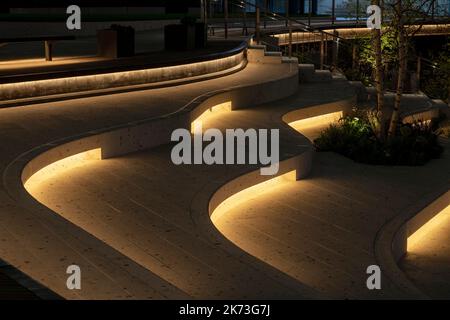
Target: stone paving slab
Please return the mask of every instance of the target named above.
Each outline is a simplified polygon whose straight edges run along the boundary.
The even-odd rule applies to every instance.
[[[365,274],[360,268],[374,262],[374,243],[378,230],[390,219],[431,188],[448,188],[449,174],[446,158],[434,161],[411,174],[411,168],[388,168],[357,165],[339,156],[320,153],[312,177],[282,190],[271,203],[256,201],[238,211],[242,216],[227,222],[233,234],[227,239],[212,225],[206,209],[210,198],[220,186],[234,178],[258,168],[254,166],[174,166],[170,160],[170,145],[113,159],[88,162],[42,183],[32,194],[56,213],[49,215],[44,206],[41,213],[30,212],[13,201],[4,189],[0,190],[1,207],[0,224],[0,257],[52,288],[57,288],[65,298],[157,298],[291,298],[336,297],[398,298],[407,295],[385,279],[383,292],[368,293],[361,287]],[[0,110],[0,126],[7,138],[2,146],[0,164],[3,169],[16,157],[38,145],[91,130],[170,113],[202,93],[244,83],[257,82],[260,77],[280,77],[288,71],[289,65],[265,65],[261,68],[250,64],[243,72],[206,82],[175,87]],[[281,132],[281,157],[286,160],[310,145],[309,141],[280,120],[286,112],[329,103],[342,103],[355,96],[354,88],[342,79],[325,83],[301,84],[297,95],[252,109],[237,110],[205,123],[206,127],[229,128],[279,128]],[[66,250],[77,252],[79,260],[69,260],[81,264],[89,275],[95,275],[82,291],[75,294],[61,290],[61,281],[65,282]],[[239,247],[232,244],[233,236],[239,240]],[[300,219],[297,211],[305,206]],[[289,233],[285,239],[279,235],[284,232]],[[254,213],[265,212],[261,217]]]
[[[187,294],[98,239],[45,208],[34,204],[34,200],[18,203],[12,199],[3,183],[0,193],[0,256],[7,262],[66,298],[109,299],[139,298],[143,299],[186,298]],[[73,100],[39,104],[0,110],[0,128],[3,138],[0,148],[0,164],[3,174],[13,160],[36,147],[56,140],[69,138],[83,133],[140,120],[162,116],[178,110],[195,98],[205,93],[236,86],[256,84],[262,81],[280,79],[290,75],[292,70],[290,64],[269,65],[257,66],[250,63],[243,71],[218,79],[161,89],[146,90]],[[85,282],[83,294],[67,290],[65,283],[67,276],[65,272],[68,265],[75,262],[79,263],[89,276]],[[29,204],[35,209],[30,211]]]
[[[316,153],[312,174],[305,180],[287,182],[236,207],[223,214],[215,224],[224,235],[245,250],[308,285],[335,298],[366,299],[393,299],[409,297],[407,293],[401,291],[386,277],[382,277],[382,290],[369,291],[366,286],[367,275],[366,270],[369,265],[378,264],[373,244],[378,232],[389,219],[409,209],[408,205],[432,189],[448,190],[450,181],[449,154],[448,146],[444,157],[419,168],[391,168],[358,164],[333,153]],[[446,242],[448,226],[444,225],[437,235],[433,235],[426,250],[419,249],[408,254],[404,267],[413,280],[436,295],[443,297],[448,277],[449,266],[447,256]]]
[[[209,199],[216,190],[215,185],[220,185],[255,168],[255,166],[222,166],[218,165],[174,166],[170,159],[171,145],[114,159],[89,162],[42,182],[30,191],[41,202],[73,223],[79,226],[189,295],[195,298],[315,298],[317,293],[302,282],[297,281],[269,265],[263,263],[230,244],[213,226],[206,211],[201,215],[196,215],[192,210],[193,205],[207,207]],[[282,114],[307,106],[323,103],[338,102],[355,96],[353,88],[346,81],[337,81],[318,88],[312,85],[301,86],[295,96],[265,106],[228,112],[205,122],[204,127],[216,127],[222,130],[229,128],[279,128],[281,139],[281,159],[290,158],[310,143],[281,120]],[[316,96],[321,90],[329,90],[336,93],[325,98]]]

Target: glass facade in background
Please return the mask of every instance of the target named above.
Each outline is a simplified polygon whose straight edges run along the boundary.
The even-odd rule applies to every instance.
[[[291,15],[302,14],[307,14],[311,3],[311,7],[312,13],[316,15],[331,15],[333,0],[289,0],[289,11]],[[337,19],[354,19],[356,16],[361,17],[366,17],[366,9],[368,5],[370,5],[371,0],[335,0],[335,14]],[[281,14],[286,14],[286,4],[285,0],[267,0],[267,6],[269,11]],[[435,16],[448,16],[450,11],[450,0],[438,0],[433,11]],[[248,3],[253,4],[246,7],[247,12],[254,12],[256,4],[260,6],[263,11],[266,5],[266,0],[247,0]],[[210,5],[216,13],[223,12],[223,0],[211,0]],[[241,1],[235,0],[229,0],[229,12],[238,12],[242,9],[236,5]],[[385,4],[389,2],[389,0],[385,0]],[[421,2],[424,0],[416,0]]]

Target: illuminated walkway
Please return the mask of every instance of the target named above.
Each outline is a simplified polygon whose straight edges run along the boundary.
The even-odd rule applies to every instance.
[[[202,298],[299,298],[315,297],[317,293],[268,265],[262,264],[256,259],[246,255],[237,248],[230,250],[219,233],[215,232],[207,215],[197,216],[192,211],[192,205],[203,203],[207,205],[209,197],[216,191],[217,186],[248,171],[252,166],[174,166],[170,159],[171,146],[163,146],[156,149],[114,159],[98,161],[88,161],[68,171],[63,172],[32,186],[28,189],[39,201],[155,274],[191,297]],[[303,148],[307,140],[281,122],[281,116],[288,111],[315,104],[315,102],[331,102],[349,98],[354,95],[353,88],[341,80],[333,84],[303,86],[297,96],[250,110],[239,110],[222,114],[218,118],[205,122],[205,126],[217,127],[222,129],[236,127],[246,128],[251,127],[269,128],[278,127],[282,130],[281,155],[285,158]],[[317,96],[320,88],[329,90],[336,94],[326,100]]]
[[[200,292],[193,290],[188,294],[171,284],[172,279],[163,279],[132,259],[120,252],[120,246],[113,248],[98,238],[44,208],[28,203],[18,202],[5,187],[9,184],[6,172],[12,162],[24,153],[38,146],[63,138],[71,137],[94,130],[172,113],[202,94],[235,86],[256,84],[262,81],[274,81],[295,75],[296,67],[289,64],[277,64],[257,65],[250,63],[245,69],[232,75],[208,81],[167,88],[139,91],[113,95],[49,103],[0,110],[0,128],[3,138],[0,148],[0,165],[4,177],[0,195],[0,257],[23,272],[66,298],[123,298],[185,298],[191,296],[227,297],[302,296],[303,287],[285,280],[268,280],[265,272],[254,272],[254,267],[237,259],[232,263],[240,270],[235,274],[240,274],[243,268],[247,270],[245,274],[255,277],[257,283],[264,283],[273,290],[267,293],[261,288],[245,292],[244,288],[233,289],[233,285],[242,281],[221,280],[229,284],[227,291],[223,292],[216,286],[208,285],[214,292]],[[67,290],[65,283],[67,278],[66,267],[73,263],[81,265],[83,269],[83,288],[81,292]],[[11,177],[13,185],[20,181],[20,177]],[[196,269],[199,274],[209,275],[201,269]],[[191,278],[185,280],[196,283]],[[292,288],[286,291],[285,285]],[[183,219],[190,218],[186,214]]]
[[[450,204],[440,213],[438,219],[420,239],[418,242],[408,247],[408,254],[401,265],[402,269],[406,272],[407,276],[423,291],[433,298],[438,299],[448,299],[450,290]]]
[[[374,240],[383,224],[402,210],[414,199],[421,196],[426,190],[447,183],[439,170],[448,167],[448,158],[437,160],[411,174],[410,168],[389,168],[360,165],[334,154],[317,153],[311,177],[300,181],[288,180],[256,194],[239,205],[222,213],[214,222],[221,232],[238,246],[268,264],[264,266],[248,257],[244,258],[235,251],[230,252],[218,245],[225,240],[218,235],[205,236],[209,218],[192,215],[193,202],[208,198],[215,190],[210,188],[211,180],[219,184],[246,171],[245,166],[239,169],[222,166],[175,166],[170,163],[170,146],[163,147],[114,159],[98,161],[86,161],[69,170],[52,176],[28,189],[44,204],[130,258],[191,297],[238,297],[273,297],[394,298],[409,296],[383,277],[383,291],[368,291],[365,285],[367,265],[377,264],[374,254]],[[206,122],[205,126],[228,128],[232,126],[246,128],[256,123],[263,128],[273,126],[275,119],[290,110],[351,97],[352,90],[345,81],[334,81],[330,84],[301,85],[297,96],[250,110],[241,110],[223,114]],[[293,150],[293,145],[301,143],[301,137],[281,126],[285,150]],[[325,124],[320,123],[298,128],[312,139]],[[247,268],[241,261],[254,261],[252,279],[246,278]],[[334,93],[328,101],[317,94],[324,90]],[[214,237],[218,242],[217,246],[211,243]]]
[[[0,194],[0,257],[65,298],[101,299],[120,298],[160,299],[171,298],[255,298],[365,297],[369,298],[409,296],[384,278],[382,292],[367,291],[364,287],[367,265],[375,262],[374,249],[377,233],[386,222],[432,188],[438,191],[448,186],[448,158],[437,160],[422,168],[393,168],[371,167],[355,164],[336,155],[317,154],[311,178],[298,182],[292,182],[273,190],[273,197],[266,198],[263,216],[247,207],[231,221],[234,209],[218,218],[227,237],[239,244],[235,246],[215,228],[208,214],[210,200],[217,190],[232,180],[257,169],[257,166],[174,166],[170,159],[171,146],[165,145],[145,151],[111,159],[80,161],[75,167],[57,172],[26,187],[45,207],[29,197],[17,202],[16,194],[26,190],[11,190],[11,186],[20,181],[20,177],[10,175],[12,166],[23,160],[23,156],[50,142],[129,122],[174,114],[183,106],[199,96],[218,90],[268,81],[276,83],[295,74],[297,65],[288,64],[250,64],[243,71],[218,79],[166,88],[140,91],[0,110],[0,129],[5,138],[1,146],[0,166],[3,173],[3,183]],[[204,127],[229,128],[280,128],[280,156],[282,161],[301,155],[311,148],[309,140],[283,122],[282,116],[290,112],[316,107],[323,113],[334,112],[354,105],[355,89],[346,80],[337,80],[299,85],[296,93],[290,97],[248,109],[234,110],[205,121]],[[66,269],[71,263],[82,266],[83,286],[81,291],[66,290]],[[317,134],[317,127],[311,126],[305,134]],[[251,94],[263,96],[269,93],[259,90]],[[250,204],[260,209],[261,203],[251,200]]]
[[[228,238],[245,250],[313,288],[337,298],[398,298],[407,296],[398,289],[394,287],[389,279],[383,278],[381,291],[368,291],[366,285],[366,269],[369,265],[376,264],[374,244],[378,232],[390,218],[411,208],[408,204],[412,203],[414,199],[423,197],[428,191],[443,182],[441,175],[445,176],[448,182],[450,169],[449,156],[450,145],[447,145],[446,158],[435,160],[423,167],[414,168],[413,175],[411,168],[371,166],[359,164],[333,153],[316,153],[312,174],[307,179],[298,181],[286,181],[260,194],[256,194],[246,202],[221,213],[215,224]],[[413,256],[407,259],[407,266],[411,265],[413,278],[418,278],[423,286],[427,283],[436,290],[442,290],[442,297],[447,287],[442,288],[438,284],[443,278],[450,279],[448,239],[450,222],[447,218],[446,225],[439,228],[439,236],[428,235],[433,239],[430,244],[412,252]],[[442,255],[441,259],[429,259],[438,252]],[[315,133],[308,127],[310,135]]]
[[[174,166],[170,159],[170,145],[156,149],[119,158],[87,163],[42,182],[29,190],[44,204],[146,268],[192,297],[215,298],[297,298],[314,296],[314,292],[267,265],[261,265],[256,259],[249,257],[243,258],[239,251],[229,252],[219,244],[224,241],[219,233],[207,234],[214,230],[207,215],[196,217],[190,213],[192,205],[198,195],[203,193],[202,200],[207,202],[216,188],[209,183],[214,180],[218,185],[249,170],[250,166]],[[203,125],[222,128],[245,127],[272,128],[275,124],[283,130],[282,155],[302,147],[307,141],[276,118],[289,110],[299,108],[308,101],[313,102],[316,90],[309,92],[311,88],[306,86],[303,93],[285,103],[275,103],[265,107],[248,110],[240,110],[222,114],[219,121],[207,122]],[[328,101],[351,97],[354,91],[347,85],[337,83],[333,89],[342,92]],[[250,260],[254,265],[248,266]]]

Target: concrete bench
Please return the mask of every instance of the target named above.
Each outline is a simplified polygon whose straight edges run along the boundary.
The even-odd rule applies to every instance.
[[[36,37],[29,37],[7,38],[0,38],[0,44],[2,43],[6,43],[29,42],[33,42],[42,41],[44,42],[45,50],[45,55],[46,61],[52,61],[52,54],[53,42],[57,41],[66,40],[75,40],[75,36],[38,36]]]

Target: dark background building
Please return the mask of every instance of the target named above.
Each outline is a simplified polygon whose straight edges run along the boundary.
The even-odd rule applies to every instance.
[[[118,13],[122,8],[124,12],[129,10],[138,12],[140,8],[146,8],[152,11],[162,13],[187,13],[191,8],[200,8],[200,0],[120,0],[17,0],[13,1],[7,0],[0,0],[0,12],[7,13],[9,12],[14,13],[31,13],[36,12],[43,13],[47,8],[49,13],[58,8],[64,8],[74,4],[78,5],[83,8],[87,8],[91,12],[101,13],[114,11]]]
[[[48,8],[50,12],[57,8],[63,8],[72,4],[76,4],[83,8],[88,8],[92,12],[98,13],[119,10],[139,11],[139,8],[146,8],[155,12],[162,13],[186,13],[193,8],[199,8],[201,0],[105,0],[17,0],[13,1],[9,0],[0,0],[0,12],[30,13],[35,12],[41,12]],[[308,13],[309,0],[290,0],[289,5],[289,12],[292,14],[301,14]],[[273,12],[282,13],[286,12],[284,0],[267,0],[268,9]],[[223,10],[223,0],[210,0],[215,9],[215,13]],[[248,2],[258,4],[262,9],[265,5],[264,0],[247,0]],[[312,13],[317,13],[317,8],[318,0],[311,0],[312,8]],[[230,12],[240,10],[232,3],[234,0],[229,0]],[[250,6],[246,9],[251,12],[254,9]]]
[[[247,5],[247,12],[254,12],[254,6],[256,5],[263,9],[267,6],[269,11],[282,14],[286,14],[286,4],[285,0],[248,0],[246,1],[254,5]],[[308,13],[309,0],[289,0],[289,14],[296,15]],[[218,13],[223,6],[223,0],[215,0],[214,3],[215,11]],[[318,4],[318,0],[311,0],[312,13],[315,14],[317,13]],[[233,0],[228,0],[229,4],[229,11],[231,12],[241,10],[233,4]]]

